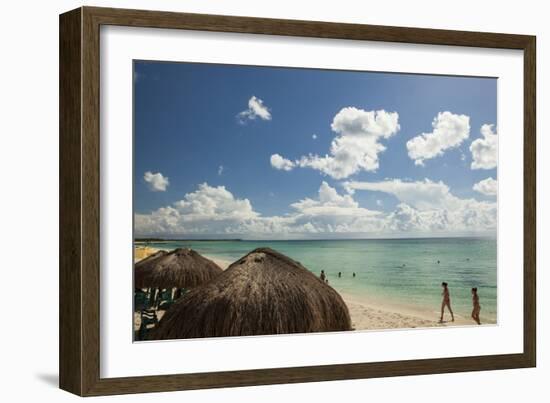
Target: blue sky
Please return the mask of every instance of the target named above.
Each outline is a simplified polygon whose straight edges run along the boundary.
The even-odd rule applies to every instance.
[[[494,233],[496,224],[496,165],[497,79],[480,78],[202,64],[135,61],[134,66],[134,208],[136,216],[136,234],[170,236],[178,235],[239,236],[251,238],[287,238],[381,236],[444,236]]]

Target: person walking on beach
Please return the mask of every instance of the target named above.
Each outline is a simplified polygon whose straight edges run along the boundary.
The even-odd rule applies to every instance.
[[[446,306],[451,314],[452,322],[454,322],[454,316],[453,312],[451,308],[450,298],[450,294],[448,289],[448,285],[446,282],[442,282],[443,291],[442,293],[443,299],[441,307],[441,313],[440,322],[441,324],[443,322],[444,310]]]
[[[326,276],[324,270],[321,270],[320,279],[324,282],[326,282]]]
[[[471,316],[474,321],[479,325],[481,324],[480,321],[480,316],[479,316],[481,308],[479,302],[479,297],[477,293],[477,287],[473,287],[475,288],[472,288],[472,296],[473,310]]]

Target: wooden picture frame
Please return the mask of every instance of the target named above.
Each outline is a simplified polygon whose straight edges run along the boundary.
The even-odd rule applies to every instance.
[[[534,36],[365,25],[192,14],[151,11],[83,7],[60,15],[60,346],[60,388],[82,396],[165,391],[365,378],[533,367],[536,363],[536,130],[536,41]],[[99,256],[100,234],[99,110],[100,25],[111,25],[327,38],[522,50],[524,54],[524,265],[524,304],[523,353],[498,355],[284,368],[117,378],[100,378]]]

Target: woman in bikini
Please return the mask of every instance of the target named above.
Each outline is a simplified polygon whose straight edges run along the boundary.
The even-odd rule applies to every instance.
[[[448,284],[445,282],[442,283],[443,291],[442,293],[443,299],[441,307],[441,313],[440,322],[441,324],[443,322],[444,310],[446,306],[451,314],[452,322],[454,322],[454,316],[453,312],[451,308],[450,298],[450,294],[448,288]]]
[[[477,288],[475,287],[473,288],[472,289],[472,296],[473,310],[471,316],[474,321],[479,325],[481,324],[480,321],[480,312],[481,308],[479,302],[479,297],[477,293]]]

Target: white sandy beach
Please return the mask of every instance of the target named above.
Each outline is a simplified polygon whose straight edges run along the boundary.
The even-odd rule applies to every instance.
[[[413,309],[401,306],[397,306],[387,302],[377,301],[366,301],[350,295],[341,294],[349,310],[353,326],[355,330],[397,329],[456,326],[475,325],[473,321],[467,319],[455,314],[455,321],[450,323],[450,314],[446,311],[444,323],[439,323],[439,313],[436,307],[432,312]]]
[[[218,265],[218,266],[224,270],[226,270],[233,262],[227,260],[223,260],[218,258],[213,258],[208,256],[204,256],[208,259],[212,261]]]

